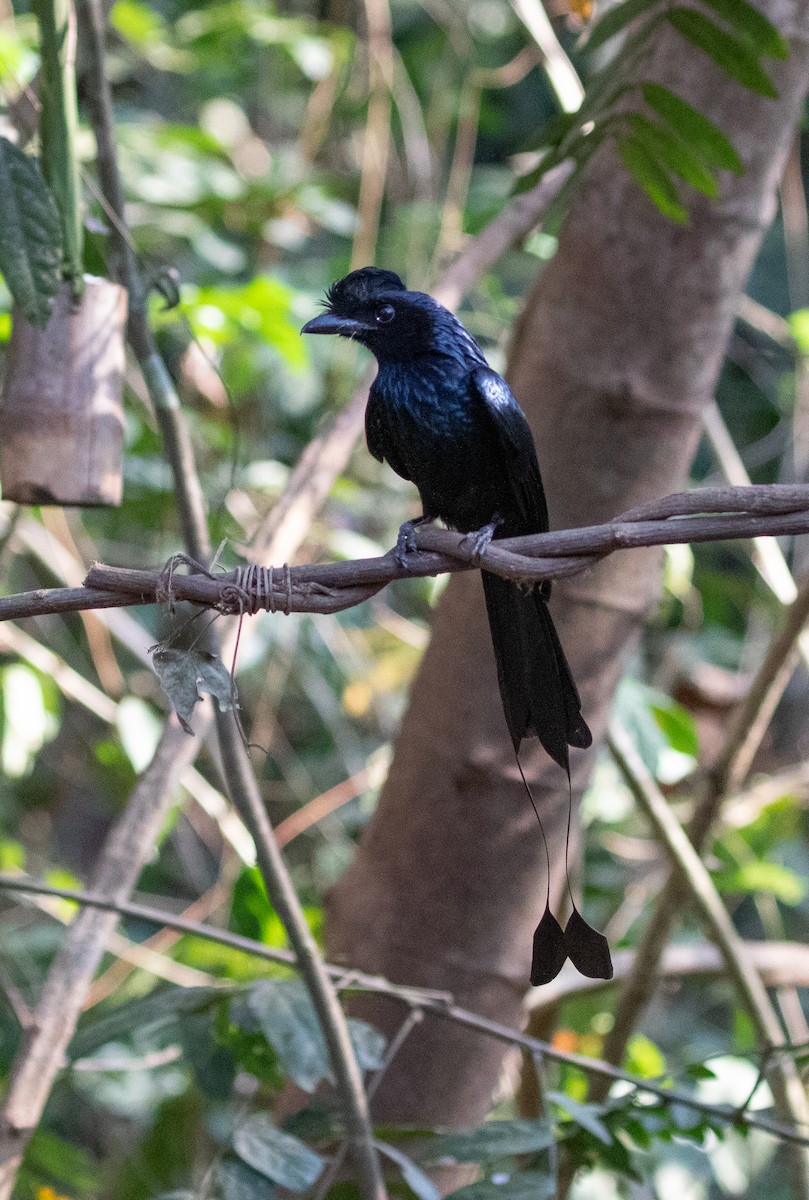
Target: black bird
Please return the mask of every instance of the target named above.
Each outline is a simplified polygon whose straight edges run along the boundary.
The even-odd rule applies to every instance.
[[[325,311],[304,326],[302,333],[336,334],[356,340],[372,351],[379,365],[366,409],[366,437],[370,452],[419,489],[424,515],[401,526],[396,553],[402,563],[414,545],[414,527],[440,517],[449,527],[473,535],[478,551],[491,539],[548,531],[548,513],[533,438],[524,414],[503,378],[490,368],[478,344],[453,314],[426,294],[407,290],[398,274],[368,266],[353,272],[329,288]],[[550,593],[550,583],[524,587],[483,570],[482,576],[504,714],[516,755],[524,737],[536,735],[550,756],[569,774],[569,746],[587,748],[593,739],[581,713],[580,699],[546,603]],[[588,927],[575,909],[564,935],[547,907],[535,937],[532,983],[545,982],[555,977],[568,955],[584,974],[611,978],[612,970],[605,938]]]

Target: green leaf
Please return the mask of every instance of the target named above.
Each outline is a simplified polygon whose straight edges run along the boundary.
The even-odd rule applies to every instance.
[[[614,1138],[600,1117],[602,1109],[600,1105],[585,1104],[575,1100],[566,1094],[554,1091],[547,1093],[547,1099],[565,1111],[577,1125],[589,1133],[605,1146],[611,1146],[614,1142]]]
[[[650,155],[657,160],[667,169],[684,180],[697,190],[711,198],[718,197],[718,184],[713,174],[682,140],[663,125],[650,120],[642,114],[637,112],[626,113],[626,120],[633,133],[645,147]]]
[[[785,60],[789,57],[790,48],[789,44],[776,27],[756,8],[746,0],[704,0],[704,3],[718,13],[739,33],[750,41],[759,52]]]
[[[321,1173],[324,1163],[321,1157],[296,1138],[284,1133],[275,1127],[263,1113],[256,1113],[236,1127],[232,1140],[232,1146],[237,1155],[249,1166],[281,1186],[295,1192],[301,1192],[312,1186]]]
[[[623,0],[623,2],[609,8],[594,24],[583,47],[586,52],[594,52],[624,29],[630,23],[657,5],[657,0]]]
[[[189,988],[182,986],[158,987],[146,995],[122,1003],[96,1017],[93,1009],[82,1021],[68,1048],[68,1057],[70,1061],[95,1053],[100,1047],[112,1041],[124,1039],[137,1030],[172,1025],[183,1013],[200,1011],[231,996],[236,989],[225,986],[209,986]]]
[[[97,1195],[100,1187],[99,1168],[85,1149],[40,1128],[36,1130],[26,1151],[26,1165],[33,1174],[46,1176],[50,1182],[56,1183],[60,1189],[69,1190],[72,1194]]]
[[[630,1038],[627,1048],[626,1057],[627,1069],[633,1073],[644,1078],[660,1078],[666,1073],[666,1060],[660,1049],[653,1041],[643,1034],[635,1033]]]
[[[627,169],[632,177],[662,214],[679,223],[686,223],[688,219],[687,211],[680,201],[679,192],[668,174],[648,152],[644,144],[631,134],[619,136],[617,143],[618,152]]]
[[[331,1064],[320,1024],[307,989],[298,980],[262,980],[250,987],[247,996],[247,1006],[276,1055],[283,1069],[298,1086],[311,1094],[322,1080],[332,1081]],[[385,1037],[366,1022],[350,1018],[348,1024],[351,1040],[359,1066],[364,1070],[378,1070],[382,1064],[387,1044]]]
[[[691,148],[710,166],[729,170],[739,175],[743,173],[744,167],[740,157],[730,141],[720,129],[692,106],[670,90],[656,83],[649,82],[642,86],[643,97],[647,104],[675,130]]]
[[[688,710],[678,703],[672,701],[665,705],[651,703],[650,708],[656,722],[672,748],[683,754],[696,758],[699,752],[699,739],[695,722]]]
[[[375,1140],[375,1144],[379,1152],[395,1162],[400,1169],[404,1180],[408,1186],[420,1200],[440,1200],[441,1194],[438,1188],[416,1163],[401,1151],[395,1147],[381,1141]]]
[[[681,5],[665,11],[665,17],[684,38],[711,58],[731,77],[749,89],[765,97],[776,99],[778,94],[771,79],[762,68],[754,51],[744,42],[729,34],[699,11]]]
[[[248,1008],[255,1017],[262,1032],[274,1051],[283,1069],[297,1085],[307,1092],[312,1093],[322,1080],[333,1080],[326,1043],[312,1003],[305,986],[298,980],[263,980],[250,987],[247,998]]]
[[[452,1158],[461,1162],[490,1160],[505,1156],[536,1152],[547,1149],[554,1141],[553,1130],[546,1120],[514,1119],[488,1121],[478,1128],[438,1136],[430,1140],[421,1156],[427,1161],[435,1161],[440,1158]]]
[[[803,355],[809,354],[809,308],[803,308],[795,311],[788,318],[790,327],[798,348]]]
[[[512,1174],[504,1178],[498,1175],[498,1181],[491,1180],[477,1182],[462,1188],[446,1197],[445,1200],[553,1200],[557,1193],[557,1182],[550,1173],[535,1170]]]
[[[216,1173],[216,1195],[222,1200],[270,1200],[276,1193],[275,1184],[243,1162],[227,1160],[219,1164]]]
[[[779,863],[756,860],[751,860],[733,869],[714,872],[712,876],[718,889],[725,893],[746,893],[767,892],[786,905],[793,906],[799,904],[806,896],[806,886],[803,880],[793,871]]]
[[[699,1080],[713,1080],[717,1078],[716,1073],[704,1063],[695,1063],[688,1065],[685,1069],[685,1074],[692,1078]]]
[[[351,1041],[358,1064],[362,1070],[378,1071],[382,1066],[387,1048],[387,1040],[385,1036],[365,1021],[350,1017],[347,1022]]]
[[[23,152],[4,137],[0,137],[0,270],[15,301],[23,315],[32,324],[44,328],[50,315],[53,299],[61,283],[60,267],[62,260],[62,227],[56,203],[46,183],[37,160]]]

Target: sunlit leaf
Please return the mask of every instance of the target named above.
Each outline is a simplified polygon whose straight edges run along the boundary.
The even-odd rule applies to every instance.
[[[37,673],[21,663],[13,663],[0,671],[0,693],[2,697],[2,762],[4,774],[12,778],[19,778],[29,773],[39,750],[58,733],[58,722],[46,707],[42,683]]]
[[[629,1040],[626,1053],[628,1070],[644,1078],[661,1078],[666,1072],[666,1060],[659,1047],[648,1037],[641,1033],[634,1033]]]
[[[183,307],[194,332],[217,345],[225,345],[238,337],[257,340],[275,349],[291,367],[298,368],[305,364],[307,357],[306,345],[300,334],[300,323],[293,315],[293,292],[278,280],[266,275],[259,275],[245,285],[228,287],[206,287],[188,291]]]
[[[733,869],[713,872],[713,879],[718,889],[725,893],[749,893],[762,892],[769,893],[786,905],[793,906],[801,903],[806,894],[806,884],[800,876],[782,864],[760,860],[753,860],[739,865]]]
[[[656,722],[672,748],[680,753],[694,757],[699,754],[699,739],[695,722],[688,710],[671,700],[667,705],[651,703],[650,708]]]
[[[803,355],[809,354],[809,308],[804,308],[795,311],[788,318],[791,330],[798,347]]]
[[[708,1079],[712,1080],[716,1078],[716,1074],[707,1064],[701,1063],[689,1064],[685,1069],[685,1073],[692,1078],[700,1080],[704,1080]]]

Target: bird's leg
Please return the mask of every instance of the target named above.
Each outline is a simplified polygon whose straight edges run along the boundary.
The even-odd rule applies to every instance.
[[[505,518],[496,512],[491,520],[479,529],[468,533],[462,541],[470,543],[472,560],[478,564],[483,553],[493,538],[495,534],[504,522]]]
[[[415,537],[415,531],[418,526],[433,519],[427,515],[423,515],[417,518],[404,522],[399,528],[395,553],[396,560],[400,567],[407,568],[407,554],[417,551],[417,545]]]

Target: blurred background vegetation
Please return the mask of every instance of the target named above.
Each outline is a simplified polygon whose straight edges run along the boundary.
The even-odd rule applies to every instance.
[[[229,566],[272,508],[304,446],[351,397],[365,361],[354,346],[302,342],[298,333],[332,280],[373,259],[425,291],[466,241],[502,208],[556,104],[530,34],[506,0],[393,0],[389,16],[382,0],[268,4],[262,0],[116,0],[111,9],[110,71],[132,232],[144,273],[180,282],[179,306],[152,293],[153,323],[189,413],[214,540]],[[237,1116],[267,1104],[284,1076],[302,1069],[266,1040],[242,1001],[211,997],[210,985],[267,977],[266,965],[198,939],[154,935],[153,927],[125,919],[88,1000],[73,1057],[80,1067],[61,1076],[19,1182],[20,1200],[149,1199],[177,1189],[242,1198],[272,1195],[273,1183],[229,1160],[212,1176]],[[264,797],[316,933],[324,891],[343,871],[375,802],[442,580],[394,584],[372,602],[338,616],[257,618],[241,652],[239,693]],[[0,626],[0,865],[70,886],[86,882],[100,843],[153,751],[167,703],[144,653],[162,631],[160,612],[143,608],[106,625],[92,614]],[[661,784],[670,789],[715,749],[727,710],[743,692],[781,611],[742,543],[668,550],[663,598],[615,702]],[[782,208],[767,235],[729,351],[717,400],[754,482],[803,479],[805,446],[794,434],[796,407],[807,403],[805,352],[809,351],[809,278],[803,134],[794,146]],[[119,510],[0,510],[0,563],[7,593],[75,581],[92,560],[151,568],[180,547],[181,533],[154,416],[136,371],[128,375],[125,501]],[[584,1169],[573,1197],[660,1196],[660,1200],[788,1193],[775,1145],[763,1135],[721,1137],[683,1115],[626,1126],[618,1140],[572,1107],[563,1132]],[[165,905],[277,946],[285,940],[252,866],[249,841],[221,804],[216,756],[208,749],[140,884]],[[809,908],[805,778],[739,800],[708,861],[745,937],[807,941]],[[737,1101],[754,1085],[753,1034],[724,980],[671,980],[632,1042],[629,1067],[640,1074],[681,1076],[706,1059],[712,1076],[697,1083],[711,1098]],[[587,907],[614,946],[631,946],[666,865],[606,753],[585,799]],[[300,562],[382,553],[417,506],[411,488],[372,460],[362,446],[340,476],[298,554]],[[7,1072],[72,905],[44,900],[0,909],[0,1075]],[[461,317],[500,369],[521,295],[556,247],[553,226],[504,256],[464,300]],[[26,6],[0,6],[0,97],[7,110],[38,69],[35,23]],[[801,760],[809,746],[806,674],[800,671],[787,692],[757,765],[763,779]],[[563,1004],[554,1036],[560,1046],[596,1056],[611,1020],[611,995],[599,993]],[[587,80],[577,41],[591,5],[557,0],[554,29]],[[104,274],[109,218],[87,188],[88,268]],[[695,482],[720,482],[715,452],[706,441],[695,463]],[[284,824],[323,796],[330,811],[308,827]],[[574,1100],[583,1096],[581,1076],[563,1069],[555,1086]],[[313,1109],[290,1130],[314,1139],[324,1114]],[[369,54],[368,26],[382,31],[386,57]],[[800,1004],[791,1009],[796,1042],[809,1039]],[[95,155],[92,134],[83,126],[79,152],[88,165]],[[504,1085],[497,1115],[514,1115],[513,1089]],[[10,299],[1,293],[0,333],[9,336]],[[370,145],[388,147],[381,175]],[[806,551],[785,545],[797,571]],[[380,1049],[365,1030],[369,1062]]]

